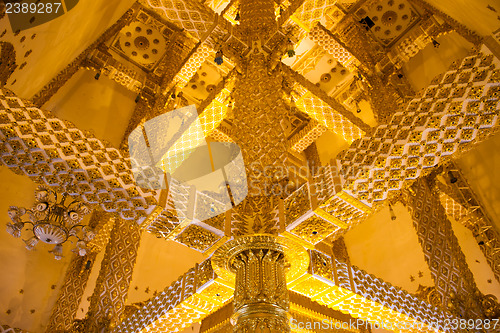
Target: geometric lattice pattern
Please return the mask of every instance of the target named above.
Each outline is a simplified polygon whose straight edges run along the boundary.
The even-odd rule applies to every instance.
[[[453,301],[453,295],[457,295],[463,302],[453,303],[452,311],[461,315],[465,318],[481,318],[480,308],[474,295],[477,290],[473,276],[467,264],[451,225],[439,200],[438,194],[431,190],[426,179],[422,178],[415,182],[411,190],[406,191],[406,202],[412,217],[414,226],[436,287],[436,291],[440,294],[443,308],[448,308],[448,304]]]
[[[296,280],[288,282],[289,289],[303,295],[320,304],[367,321],[378,322],[389,322],[394,324],[394,332],[415,332],[415,329],[396,329],[395,323],[409,323],[416,327],[422,327],[418,332],[435,332],[436,325],[439,331],[444,331],[445,320],[452,317],[418,298],[371,275],[336,258],[331,257],[315,250],[309,250],[311,264],[308,272]]]
[[[324,102],[319,98],[308,91],[306,91],[295,104],[300,110],[308,114],[308,115],[333,132],[343,137],[348,143],[352,143],[354,140],[359,139],[365,134],[361,129],[352,124],[352,122],[337,112],[329,105]]]
[[[343,65],[346,69],[352,70],[356,68],[360,64],[359,60],[355,57],[330,34],[327,29],[318,24],[310,31],[308,37],[316,43],[322,48],[336,60]]]
[[[315,120],[311,120],[308,124],[289,140],[290,148],[291,149],[297,152],[301,152],[304,150],[317,140],[321,135],[327,131],[327,128]]]
[[[175,83],[179,82],[178,84],[181,86],[185,86],[192,78],[207,59],[213,59],[215,52],[207,43],[202,43],[184,64],[172,82]]]
[[[0,325],[0,333],[28,333],[27,331],[16,328],[12,328],[6,325]]]
[[[170,22],[174,23],[188,32],[194,37],[199,40],[201,40],[204,33],[210,29],[215,19],[215,13],[209,8],[201,3],[199,3],[192,1],[168,0],[141,0],[144,5],[151,8],[162,15]]]
[[[315,22],[321,19],[328,13],[331,8],[336,8],[335,3],[338,1],[334,0],[307,0],[295,11],[294,16],[309,30]]]
[[[46,330],[48,332],[54,332],[58,330],[69,330],[72,328],[74,320],[88,281],[89,276],[91,272],[93,263],[97,254],[95,252],[83,257],[75,255],[70,263],[66,273],[65,279],[57,300],[53,309],[49,324]],[[87,264],[89,260],[91,264]]]
[[[218,101],[224,98],[229,94],[229,90],[232,86],[233,81],[227,84],[227,89],[222,89],[206,108],[201,112],[194,123],[185,131],[182,134],[168,150],[166,154],[162,157],[161,166],[164,170],[175,170],[189,155],[193,148],[195,148],[200,144],[204,144],[206,137],[210,136],[211,132],[215,130],[223,120],[229,110],[224,104]]]
[[[342,227],[346,231],[357,225],[366,219],[372,211],[371,208],[345,192],[341,191],[319,206],[317,211],[321,211],[320,215],[338,225]]]
[[[430,325],[442,325],[443,321],[452,317],[410,294],[339,260],[314,250],[309,250],[311,263],[307,272],[292,281],[287,281],[287,285],[290,290],[307,297],[320,304],[364,320],[383,322],[413,323],[423,328],[418,332],[436,332],[429,329]],[[232,300],[235,287],[213,273],[210,258],[184,273],[179,279],[157,296],[147,301],[141,308],[117,325],[111,332],[115,333],[150,332],[180,332],[192,323],[203,319]],[[395,332],[415,332],[406,330],[395,330]]]
[[[447,156],[470,147],[472,143],[482,140],[496,129],[498,121],[500,89],[500,63],[486,48],[484,52],[464,59],[443,75],[439,76],[425,91],[422,97],[411,101],[404,112],[396,112],[389,124],[379,125],[373,134],[355,142],[351,147],[339,155],[338,165],[342,166],[341,175],[345,181],[343,190],[368,205],[385,200],[391,191],[398,191],[442,161]]]
[[[75,193],[70,192],[70,196],[81,196],[82,201],[92,204],[99,204],[105,211],[112,212],[119,211],[122,218],[139,222],[145,217],[151,205],[156,204],[156,191],[145,190],[136,186],[130,168],[129,159],[123,156],[119,150],[112,148],[107,144],[76,128],[70,122],[51,117],[48,113],[27,105],[20,99],[4,91],[0,91],[0,163],[8,167],[17,174],[26,175],[38,183],[44,183],[50,186],[58,186],[72,179],[75,185]]]
[[[193,322],[200,321],[209,314],[221,307],[232,299],[234,287],[227,286],[213,271],[209,258],[181,276],[169,287],[155,297],[147,301],[143,307],[133,314],[124,320],[111,332],[115,333],[150,332],[179,332],[193,323]]]
[[[119,320],[125,308],[126,301],[133,270],[137,256],[137,252],[140,242],[140,230],[136,223],[117,218],[101,265],[101,269],[91,301],[89,312],[93,315],[89,318],[91,327],[98,327],[107,320],[110,316],[116,320]]]

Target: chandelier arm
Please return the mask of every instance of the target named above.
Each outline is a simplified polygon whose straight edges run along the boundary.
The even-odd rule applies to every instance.
[[[76,235],[68,235],[68,240],[70,237],[74,237],[79,241],[85,242],[85,240]]]
[[[73,226],[68,230],[68,240],[70,237],[74,237],[77,238],[78,241],[86,241],[82,238],[81,238],[76,234],[72,234],[71,231],[76,228],[78,227],[83,228],[84,226],[85,225],[77,224]]]
[[[82,228],[86,225],[79,224],[77,224],[73,226],[68,230],[70,231],[77,227],[81,227]]]

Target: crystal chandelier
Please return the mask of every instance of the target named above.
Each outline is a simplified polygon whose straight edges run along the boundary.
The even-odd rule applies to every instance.
[[[8,214],[13,223],[7,223],[7,232],[17,238],[21,236],[21,232],[26,225],[31,224],[32,237],[24,241],[28,250],[33,250],[39,241],[49,244],[55,244],[55,248],[48,252],[54,254],[55,259],[59,261],[62,257],[63,245],[71,236],[77,239],[76,247],[72,250],[82,256],[86,255],[87,251],[87,243],[94,238],[94,231],[88,226],[80,223],[85,215],[90,213],[89,207],[80,201],[69,197],[66,192],[61,196],[51,189],[41,185],[35,192],[35,202],[31,209],[27,209],[14,206],[9,207]],[[24,214],[28,217],[23,219]]]

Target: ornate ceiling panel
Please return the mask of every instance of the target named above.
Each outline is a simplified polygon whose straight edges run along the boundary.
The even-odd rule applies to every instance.
[[[204,34],[211,29],[212,25],[216,19],[216,14],[211,9],[200,2],[195,1],[165,0],[140,0],[144,5],[148,6],[159,13],[169,21],[176,24],[180,28],[184,29],[197,39],[201,41]]]
[[[165,54],[167,42],[173,31],[167,27],[161,22],[155,19],[143,11],[137,13],[136,20],[129,24],[120,31],[112,44],[112,49],[118,52],[133,62],[147,69],[153,68]]]
[[[410,29],[420,20],[420,15],[416,9],[406,0],[386,0],[380,1],[367,1],[362,4],[360,8],[356,10],[355,15],[359,21],[367,16],[376,24],[369,29],[374,38],[384,46],[389,47],[396,42]]]

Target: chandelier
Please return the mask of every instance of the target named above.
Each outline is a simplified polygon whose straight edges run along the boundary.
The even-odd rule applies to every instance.
[[[80,224],[84,216],[90,213],[89,207],[77,199],[73,199],[66,193],[59,195],[51,189],[41,185],[35,192],[35,202],[31,209],[27,209],[14,206],[9,207],[8,214],[13,223],[7,223],[7,232],[14,237],[19,238],[23,229],[27,225],[31,225],[32,238],[24,240],[27,250],[33,250],[39,241],[49,244],[53,244],[56,246],[48,252],[53,254],[56,260],[62,259],[63,245],[70,237],[76,237],[76,247],[72,250],[82,256],[86,255],[87,251],[87,243],[94,238],[94,231],[88,226],[84,224]]]

